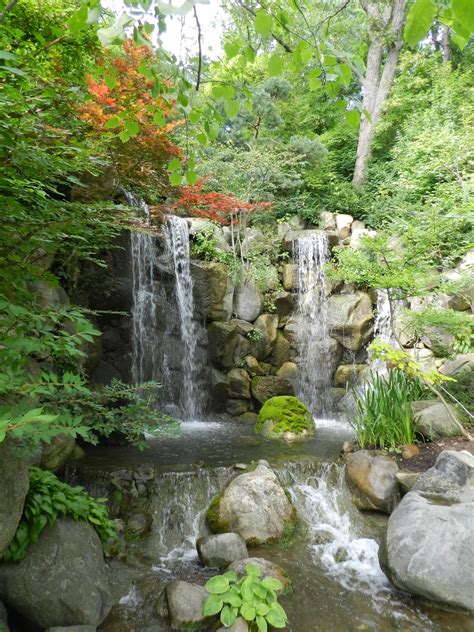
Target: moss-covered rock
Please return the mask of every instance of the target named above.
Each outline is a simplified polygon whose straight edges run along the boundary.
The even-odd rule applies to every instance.
[[[299,400],[295,397],[291,396],[277,396],[267,400],[260,411],[258,420],[255,427],[256,432],[269,438],[284,439],[290,441],[303,439],[315,433],[315,428],[312,416],[307,407]]]

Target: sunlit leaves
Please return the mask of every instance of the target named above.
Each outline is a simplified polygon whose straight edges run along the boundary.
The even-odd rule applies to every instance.
[[[224,101],[224,109],[227,115],[230,119],[235,118],[235,116],[239,113],[240,109],[240,102],[237,100],[232,99],[232,100],[228,99]]]
[[[234,58],[239,52],[240,50],[240,44],[236,42],[226,42],[224,45],[224,50],[226,54],[226,56],[230,59]]]
[[[430,0],[416,0],[410,7],[408,13],[404,31],[404,40],[411,46],[415,46],[427,33],[437,12],[437,6]]]
[[[352,110],[347,110],[345,113],[345,117],[348,123],[351,127],[356,128],[359,126],[360,120],[360,114],[358,110],[356,109],[350,109]]]
[[[266,38],[270,36],[272,31],[273,23],[273,19],[272,15],[268,13],[265,9],[261,9],[256,12],[255,21],[255,29],[257,33]]]
[[[467,30],[470,34],[474,32],[474,6],[471,0],[452,0],[451,5],[455,20],[457,20],[462,27]]]
[[[284,63],[283,58],[280,54],[274,53],[270,58],[268,64],[268,72],[270,76],[275,76],[281,74],[283,70]]]

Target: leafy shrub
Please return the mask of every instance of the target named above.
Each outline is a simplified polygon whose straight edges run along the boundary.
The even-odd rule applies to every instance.
[[[225,264],[229,270],[229,274],[232,278],[237,279],[241,270],[241,263],[232,253],[224,251],[220,248],[218,242],[213,236],[213,230],[209,228],[197,232],[193,239],[191,246],[191,256],[205,261],[213,261]]]
[[[251,341],[252,342],[258,342],[264,338],[265,336],[264,332],[260,329],[253,329],[249,331],[248,331],[246,335],[247,339]]]
[[[3,559],[7,561],[19,561],[25,558],[29,546],[37,541],[44,528],[49,524],[53,524],[60,515],[68,516],[77,521],[81,520],[90,523],[95,529],[101,540],[105,552],[110,553],[111,544],[117,540],[117,535],[114,524],[108,517],[108,511],[106,505],[107,499],[101,498],[95,499],[88,495],[82,487],[77,486],[73,487],[60,481],[53,473],[34,467],[30,467],[30,487],[26,498],[22,517],[14,538],[3,555]]]
[[[247,621],[251,632],[267,632],[269,624],[275,628],[285,628],[287,623],[287,616],[282,606],[278,603],[277,592],[283,589],[281,582],[274,578],[268,577],[261,578],[262,572],[257,566],[250,564],[246,566],[246,575],[239,580],[235,572],[230,571],[212,578],[205,584],[205,588],[210,594],[203,607],[203,615],[208,616],[220,614],[220,620],[225,627],[230,627],[235,621],[240,616]]]
[[[355,411],[348,410],[349,422],[357,433],[358,440],[361,447],[375,447],[395,449],[402,445],[414,443],[415,431],[412,417],[411,402],[423,398],[424,390],[419,380],[408,377],[401,369],[391,369],[386,377],[372,372],[363,390],[352,387],[351,391],[355,402]]]

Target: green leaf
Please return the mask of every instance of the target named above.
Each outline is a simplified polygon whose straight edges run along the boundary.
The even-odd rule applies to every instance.
[[[5,50],[0,50],[0,59],[13,60],[17,59],[17,55]]]
[[[409,46],[415,46],[420,40],[424,38],[433,22],[435,16],[437,12],[437,6],[430,0],[417,0],[410,6],[405,25],[404,34],[404,38]]]
[[[352,110],[348,110],[345,112],[345,116],[348,123],[351,127],[356,128],[359,126],[360,120],[360,114],[358,110],[354,109]]]
[[[260,603],[256,605],[256,611],[257,615],[264,616],[269,612],[270,608],[267,604],[264,603]]]
[[[261,570],[257,565],[253,564],[247,564],[245,568],[246,574],[250,577],[259,577],[263,574]]]
[[[352,71],[350,67],[345,63],[343,63],[338,66],[337,67],[337,71],[341,79],[342,84],[346,87],[348,87],[351,81],[352,77]]]
[[[132,137],[138,135],[140,131],[140,127],[137,121],[126,121],[125,126],[126,129],[130,137]]]
[[[169,181],[172,186],[178,186],[182,184],[182,177],[180,173],[176,172],[169,174]]]
[[[156,126],[161,127],[165,124],[166,120],[164,115],[162,111],[158,110],[156,110],[153,116],[153,122]]]
[[[271,76],[275,76],[281,74],[283,70],[283,59],[280,54],[274,53],[270,58],[268,64],[268,71]]]
[[[10,72],[19,76],[26,76],[26,73],[22,70],[18,68],[2,65],[1,64],[0,69]]]
[[[258,627],[259,632],[267,632],[268,628],[266,620],[261,616],[257,616],[256,619],[257,629]]]
[[[234,570],[232,572],[231,570],[226,572],[222,575],[225,577],[230,581],[228,582],[236,582],[237,580],[237,575]]]
[[[459,22],[461,26],[467,30],[470,34],[474,32],[474,8],[472,0],[451,0],[451,8],[455,18]]]
[[[208,139],[207,140],[207,135],[204,133],[201,133],[197,134],[196,138],[201,146],[203,146],[207,145]]]
[[[189,185],[193,185],[197,182],[198,178],[198,176],[196,172],[189,170],[184,174]]]
[[[266,588],[266,589],[273,590],[277,591],[282,589],[283,587],[280,581],[272,577],[266,577],[261,581],[262,586]]]
[[[227,115],[230,119],[233,119],[237,115],[240,110],[240,105],[239,101],[235,100],[225,100],[224,103],[224,109]]]
[[[209,125],[209,128],[208,135],[211,140],[216,140],[219,134],[220,128],[220,126],[215,122],[214,122]]]
[[[215,576],[206,582],[205,587],[208,592],[212,594],[223,594],[228,590],[229,586],[229,581],[226,577],[222,576]]]
[[[245,50],[245,56],[247,60],[249,63],[253,63],[255,60],[255,53],[251,47],[249,45]]]
[[[264,37],[268,37],[271,33],[273,25],[273,19],[272,15],[267,13],[265,9],[261,9],[256,12],[255,19],[255,28],[257,33]]]
[[[236,56],[239,52],[240,48],[240,44],[233,42],[227,42],[224,46],[224,50],[228,58],[231,59]]]
[[[244,602],[240,609],[240,613],[243,618],[247,621],[252,621],[254,620],[256,615],[256,611],[254,607]]]
[[[171,172],[177,171],[181,169],[181,163],[179,159],[178,158],[174,158],[169,162],[167,166],[167,170]]]
[[[238,609],[225,605],[222,610],[220,615],[220,619],[222,623],[225,627],[229,627],[233,625],[237,617]]]
[[[212,616],[218,613],[222,610],[224,604],[222,598],[218,595],[213,594],[208,597],[205,602],[203,608],[203,616]]]

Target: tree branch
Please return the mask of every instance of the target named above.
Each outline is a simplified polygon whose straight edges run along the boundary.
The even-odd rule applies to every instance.
[[[199,91],[201,81],[202,63],[202,36],[201,27],[197,13],[196,6],[194,4],[193,9],[194,16],[198,31],[198,66],[196,84],[196,91]]]

